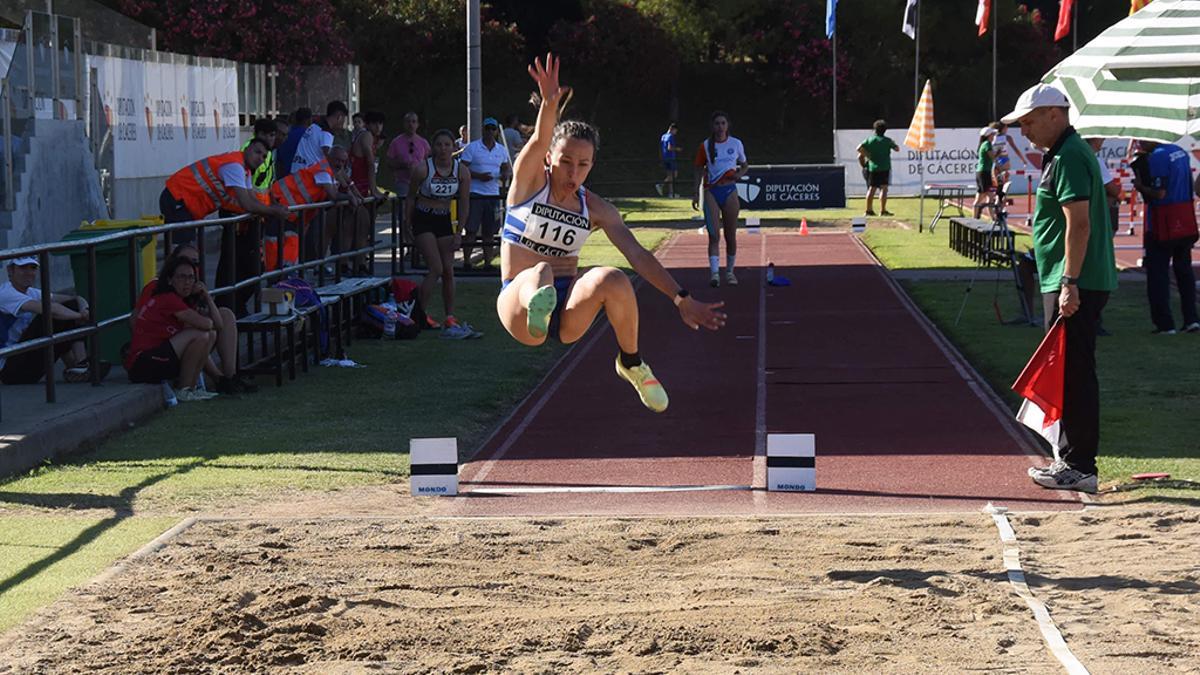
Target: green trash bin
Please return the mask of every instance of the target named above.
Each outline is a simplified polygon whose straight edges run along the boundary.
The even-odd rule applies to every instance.
[[[130,287],[129,244],[125,239],[96,245],[96,304],[91,308],[94,318],[98,321],[118,316],[131,311]],[[121,363],[121,348],[131,340],[130,326],[126,323],[109,327],[100,333],[100,360],[116,364]],[[86,299],[88,290],[88,256],[85,247],[62,254],[69,255],[76,292]],[[136,238],[136,250],[134,264],[134,273],[140,290],[145,273],[143,262],[148,247],[153,256],[154,237],[148,235]],[[62,241],[77,241],[106,236],[122,230],[89,228],[74,230],[63,237]]]

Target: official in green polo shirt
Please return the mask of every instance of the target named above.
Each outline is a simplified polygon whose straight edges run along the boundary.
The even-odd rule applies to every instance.
[[[1066,334],[1066,346],[1059,460],[1044,469],[1030,468],[1030,478],[1045,488],[1096,492],[1096,459],[1099,443],[1099,393],[1095,357],[1096,335],[1101,312],[1117,283],[1115,262],[1106,195],[1095,154],[1069,123],[1069,100],[1059,89],[1041,83],[1021,94],[1014,111],[1001,120],[1008,124],[1019,122],[1023,133],[1030,142],[1045,151],[1032,222],[1034,250],[1043,296],[1047,332],[1061,314]]]
[[[868,187],[865,215],[874,216],[873,201],[876,191],[880,190],[880,201],[881,215],[886,216],[892,215],[886,208],[891,166],[891,153],[899,150],[899,146],[891,139],[886,136],[887,126],[885,119],[875,120],[873,127],[874,134],[863,141],[857,148],[860,163],[865,170]]]

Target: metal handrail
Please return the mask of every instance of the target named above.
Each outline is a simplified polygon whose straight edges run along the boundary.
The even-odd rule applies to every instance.
[[[89,342],[90,380],[95,387],[101,383],[98,363],[100,331],[129,321],[141,289],[140,280],[136,278],[137,240],[164,233],[166,241],[165,251],[169,253],[171,234],[178,231],[201,230],[220,227],[228,231],[245,222],[259,228],[262,219],[250,214],[159,225],[127,230],[71,242],[57,242],[0,250],[0,267],[7,260],[22,257],[38,257],[44,336],[0,348],[0,357],[9,357],[37,350],[43,350],[46,402],[56,402],[54,371],[54,346],[85,339]],[[401,270],[399,254],[405,247],[400,241],[398,206],[393,195],[380,200],[372,196],[364,199],[363,204],[391,204],[391,243],[378,241],[374,221],[370,229],[370,242],[362,247],[292,264],[284,264],[282,242],[278,249],[276,270],[264,271],[257,265],[256,273],[232,284],[210,290],[210,294],[217,297],[316,268],[319,287],[325,283],[325,264],[335,263],[334,279],[341,280],[341,270],[337,261],[367,255],[373,268],[375,252],[389,245],[392,251],[391,271],[394,276]],[[52,312],[53,294],[50,288],[50,256],[55,253],[76,252],[82,250],[86,253],[88,284],[84,294],[75,289],[77,297],[84,297],[89,309],[88,324],[55,333]],[[130,311],[99,321],[93,314],[97,305],[96,251],[98,246],[117,241],[128,241]],[[320,210],[315,226],[318,241],[324,241],[325,214],[352,205],[344,201],[324,201],[288,208],[293,212]],[[222,256],[229,255],[231,277],[237,280],[236,258],[233,254],[233,236],[224,237]],[[296,222],[301,252],[304,248],[306,225]],[[203,237],[198,237],[196,244],[203,264],[205,249]],[[280,233],[287,229],[288,222],[279,221]],[[259,229],[260,251],[263,238]],[[260,307],[256,297],[256,310]]]

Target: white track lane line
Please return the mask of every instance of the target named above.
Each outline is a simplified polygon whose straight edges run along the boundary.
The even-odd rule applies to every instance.
[[[758,310],[756,377],[756,387],[755,452],[753,460],[752,486],[756,489],[755,501],[763,499],[762,491],[766,489],[767,478],[766,455],[766,370],[765,366],[766,352],[766,279],[761,277],[758,281],[760,287]],[[760,235],[760,252],[759,263],[764,275],[767,263],[766,245],[767,235],[764,230]]]
[[[1020,561],[1020,552],[1017,537],[1006,515],[1008,509],[988,504],[984,511],[991,515],[999,532],[1004,548],[1003,558],[1007,573],[1008,580],[1018,596],[1023,600],[1033,613],[1046,645],[1070,675],[1089,675],[1089,672],[1068,647],[1061,633],[1051,617],[1044,603],[1034,596],[1026,581]]]

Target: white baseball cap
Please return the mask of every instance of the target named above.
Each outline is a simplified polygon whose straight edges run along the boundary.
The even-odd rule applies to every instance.
[[[986,126],[988,127],[983,127],[980,131],[980,136],[993,136],[998,133],[997,129],[990,126]]]
[[[1013,111],[999,120],[1006,124],[1016,123],[1019,119],[1035,109],[1046,107],[1054,107],[1069,108],[1070,104],[1066,95],[1060,90],[1050,85],[1040,83],[1021,94]]]
[[[38,258],[29,256],[31,257],[22,257],[9,260],[8,264],[11,266],[23,266],[30,265],[39,266]]]

